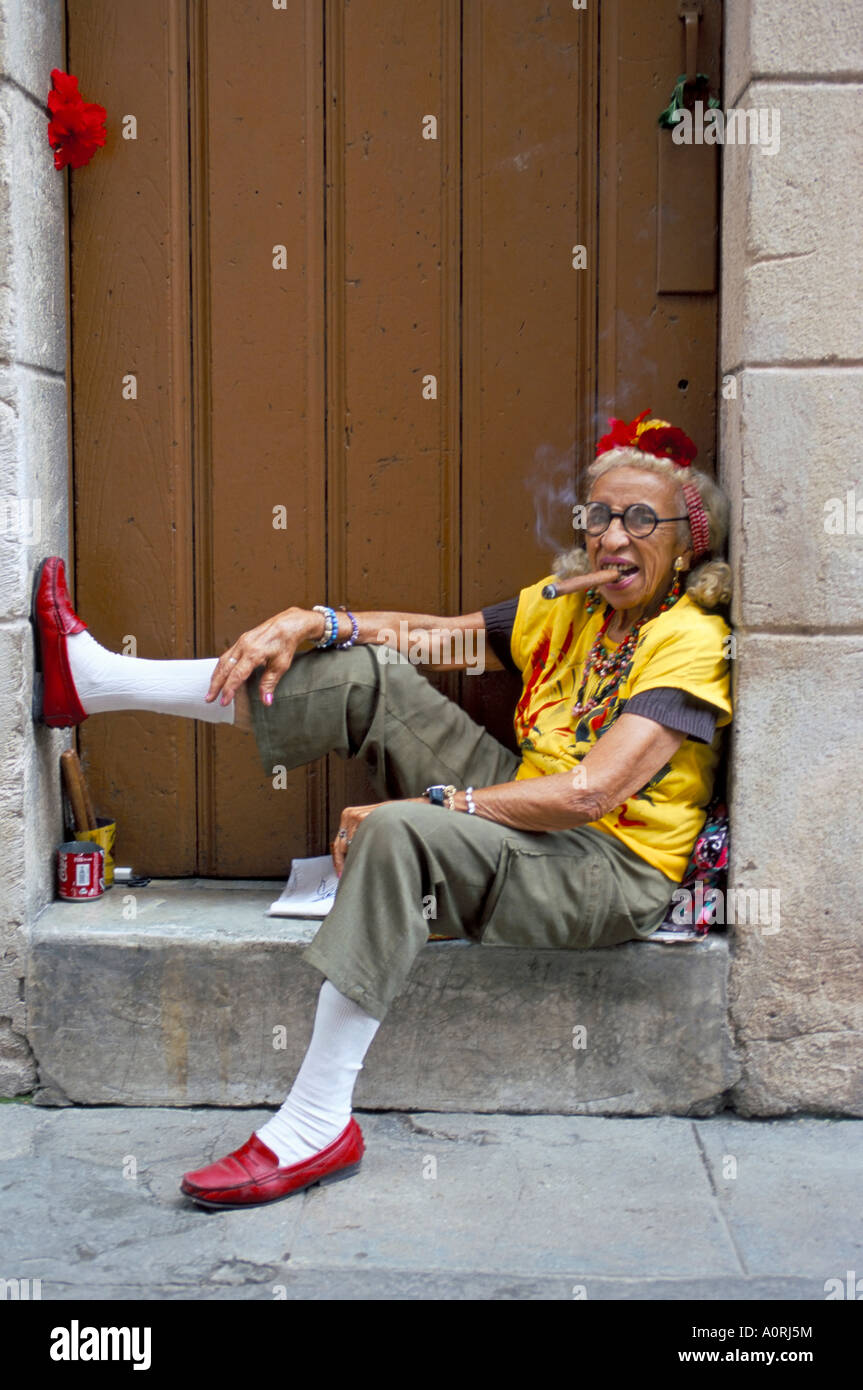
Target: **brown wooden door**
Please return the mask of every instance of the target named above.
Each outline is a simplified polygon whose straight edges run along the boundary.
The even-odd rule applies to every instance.
[[[69,0],[69,64],[86,96],[108,107],[108,146],[71,178],[73,406],[76,600],[95,637],[111,648],[161,658],[218,655],[239,633],[294,602],[461,613],[512,594],[547,570],[554,548],[571,543],[568,508],[578,464],[587,459],[608,408],[631,414],[647,403],[712,443],[715,399],[715,296],[655,293],[655,120],[682,65],[682,30],[673,0],[634,0],[576,11],[567,0],[532,9],[515,0],[326,0],[290,0],[279,10],[268,0]],[[291,855],[323,850],[342,803],[369,798],[361,778],[339,761],[290,774],[288,790],[275,791],[262,772],[249,737],[180,718],[118,712],[85,722],[78,736],[102,812],[117,817],[120,861],[157,875],[284,876]],[[499,727],[511,695],[502,676],[438,678],[474,712]],[[718,63],[718,5],[709,5],[701,62]]]

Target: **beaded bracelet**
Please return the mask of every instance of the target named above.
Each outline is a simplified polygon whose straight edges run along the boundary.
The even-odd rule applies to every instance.
[[[343,642],[336,644],[338,650],[342,650],[347,649],[355,645],[358,639],[359,629],[358,622],[354,615],[342,606],[339,611],[346,613],[351,622],[352,630],[350,637]]]
[[[338,633],[338,620],[334,609],[323,605],[315,605],[313,611],[322,613],[324,617],[324,632],[321,640],[316,643],[317,649],[325,649],[330,647],[335,643]]]
[[[472,815],[476,813],[476,808],[473,796],[473,787],[468,787],[465,789],[466,805],[467,814]]]

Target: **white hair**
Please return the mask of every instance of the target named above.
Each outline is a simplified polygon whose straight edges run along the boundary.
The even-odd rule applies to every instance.
[[[711,556],[696,564],[690,572],[685,586],[687,595],[704,609],[711,609],[730,601],[732,593],[732,574],[729,564],[715,557],[721,550],[727,537],[730,507],[727,496],[711,476],[692,467],[682,470],[669,459],[650,454],[634,447],[619,446],[605,452],[588,467],[587,475],[592,482],[614,469],[626,467],[650,472],[673,479],[676,483],[691,482],[697,489],[708,521]],[[562,577],[588,572],[591,566],[585,548],[577,546],[556,556],[553,564],[554,572]],[[678,540],[681,545],[694,546],[689,521],[680,521],[678,525]],[[687,510],[681,488],[678,504],[682,510]]]

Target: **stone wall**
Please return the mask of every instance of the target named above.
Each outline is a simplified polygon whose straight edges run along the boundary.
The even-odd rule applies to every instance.
[[[732,1099],[744,1114],[778,1114],[793,1111],[863,1114],[860,1048],[863,1025],[863,861],[856,795],[863,780],[863,445],[863,250],[859,231],[863,168],[863,11],[856,0],[814,5],[798,0],[731,0],[726,5],[725,106],[780,112],[778,151],[750,144],[724,148],[721,365],[726,378],[721,451],[725,482],[734,499],[732,556],[736,585],[736,711],[732,766],[733,838],[731,886],[779,892],[779,921],[750,919],[733,929],[732,1021],[744,1071]]]
[[[64,68],[63,7],[59,0],[0,0],[0,1096],[30,1092],[36,1079],[34,1061],[25,1037],[27,927],[52,896],[53,851],[62,829],[58,754],[70,743],[69,733],[35,726],[31,717],[33,648],[29,612],[33,570],[41,557],[55,553],[69,556],[66,378],[66,174],[55,171],[48,141],[45,108],[52,67]]]

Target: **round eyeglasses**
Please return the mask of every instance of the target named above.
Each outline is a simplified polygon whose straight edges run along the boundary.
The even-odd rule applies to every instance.
[[[688,515],[664,518],[658,517],[654,510],[648,504],[638,503],[631,504],[622,511],[613,511],[606,502],[592,502],[585,508],[584,529],[590,536],[599,536],[605,532],[614,517],[620,517],[625,530],[634,538],[645,538],[653,533],[657,525],[666,522],[688,520]]]

